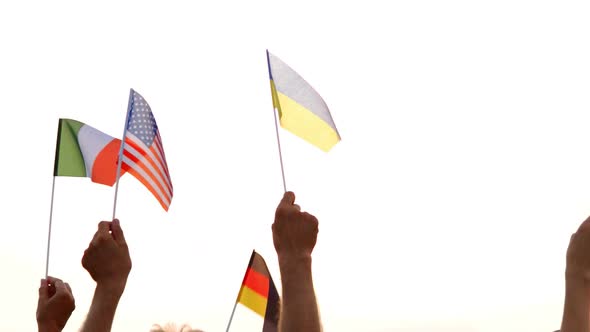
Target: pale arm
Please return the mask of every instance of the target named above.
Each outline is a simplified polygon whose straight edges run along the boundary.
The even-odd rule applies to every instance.
[[[280,316],[279,327],[279,332],[295,332],[300,331],[317,332],[321,332],[321,325],[318,307],[313,284],[312,273],[312,260],[310,256],[308,259],[290,260],[279,260],[282,282],[282,308]]]
[[[117,307],[123,291],[97,285],[91,306],[84,324],[80,331],[83,332],[107,332],[111,330],[112,325]]]
[[[275,220],[272,227],[274,245],[277,252],[281,274],[282,290],[281,310],[279,321],[279,332],[321,332],[321,324],[318,306],[314,289],[312,275],[312,252],[317,241],[318,229],[318,221],[316,217],[306,212],[301,212],[300,206],[294,203],[295,195],[291,192],[286,192],[278,206],[275,215]]]
[[[590,288],[586,285],[584,281],[577,278],[566,278],[566,285],[563,318],[561,328],[561,332],[586,332],[590,331]]]
[[[79,332],[110,332],[119,301],[124,291],[132,265],[127,244],[119,222],[116,218],[111,222],[100,222],[97,231],[92,240],[82,259],[82,264],[96,282],[94,297],[85,322]]]
[[[590,218],[587,218],[580,226],[576,232],[571,237],[566,256],[566,265],[565,278],[566,282],[565,293],[564,308],[562,321],[561,332],[586,332],[590,331]]]

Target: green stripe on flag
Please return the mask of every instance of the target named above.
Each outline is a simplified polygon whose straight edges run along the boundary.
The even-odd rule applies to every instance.
[[[54,176],[66,176],[85,177],[87,176],[83,157],[78,141],[78,133],[80,129],[85,124],[78,121],[67,119],[60,119],[59,123],[54,171]]]

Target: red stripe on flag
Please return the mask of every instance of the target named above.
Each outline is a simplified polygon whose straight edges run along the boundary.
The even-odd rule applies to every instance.
[[[136,143],[130,138],[126,138],[125,145],[129,145],[143,156],[144,160],[147,160],[154,169],[158,176],[160,177],[161,181],[157,181],[158,183],[162,183],[167,187],[167,191],[161,190],[168,196],[172,196],[172,189],[169,183],[164,176],[160,170],[160,169],[146,151],[143,147]],[[145,171],[154,177],[157,176],[148,169]],[[138,159],[134,155],[133,158],[128,157],[133,160],[138,164],[140,163],[132,158]],[[152,153],[153,155],[153,150]]]
[[[166,204],[157,193],[157,192],[145,178],[138,173],[135,169],[124,163],[122,163],[122,168],[127,172],[131,174],[145,186],[153,195],[158,201],[164,209],[166,211],[168,211],[169,204]]]
[[[158,143],[155,139],[150,149],[158,164],[161,165],[161,169],[164,171],[166,178],[167,185],[169,185],[170,189],[170,191],[172,191],[170,177],[167,169],[167,165],[165,161],[161,159],[161,157],[158,153],[157,148],[158,150]]]
[[[153,154],[153,151],[148,149],[144,144],[134,142],[131,138],[127,137],[125,140],[125,150],[126,152],[129,145],[133,150],[137,151],[137,154],[141,155],[141,160],[146,162],[155,170],[152,172],[154,176],[158,176],[159,181],[161,186],[166,186],[167,192],[166,190],[166,195],[172,196],[172,189],[166,181],[169,178],[165,178],[162,174],[161,168],[158,168],[157,165],[151,157],[148,151]],[[138,157],[134,153],[136,160]],[[132,154],[134,152],[128,151]]]
[[[169,173],[166,159],[161,142],[161,141],[158,136],[154,141],[152,145],[151,149],[154,149],[154,154],[160,163],[163,167],[165,173],[169,180],[170,185],[172,188],[172,185]]]
[[[268,298],[269,286],[269,279],[263,275],[251,268],[248,268],[246,275],[243,282],[243,285],[251,289],[265,298]]]
[[[166,200],[170,201],[171,198],[161,185],[160,181],[157,180],[154,174],[150,171],[146,165],[130,152],[124,149],[124,156],[133,161],[135,165],[127,165],[132,168],[137,167],[144,171],[156,185]],[[154,195],[159,196],[158,191],[153,191]],[[144,177],[139,174],[139,176]]]
[[[156,139],[153,145],[156,147],[157,151],[157,155],[161,158],[166,171],[169,176],[168,171],[167,161],[164,153],[163,148],[161,141],[162,140]]]

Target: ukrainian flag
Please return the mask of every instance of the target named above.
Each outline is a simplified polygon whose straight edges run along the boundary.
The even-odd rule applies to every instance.
[[[327,152],[341,140],[327,105],[318,93],[298,74],[286,64],[267,50],[267,58],[270,80],[273,105],[278,111],[281,126],[303,139]]]

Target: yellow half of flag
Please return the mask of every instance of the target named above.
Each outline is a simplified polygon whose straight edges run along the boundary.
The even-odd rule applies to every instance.
[[[256,292],[245,285],[243,285],[238,298],[238,301],[258,314],[263,317],[265,317],[265,314],[268,300],[264,297]]]
[[[267,56],[273,105],[278,110],[281,127],[325,151],[329,151],[334,145],[340,141],[340,137],[328,108],[321,96],[299,75],[281,60],[267,51]]]

